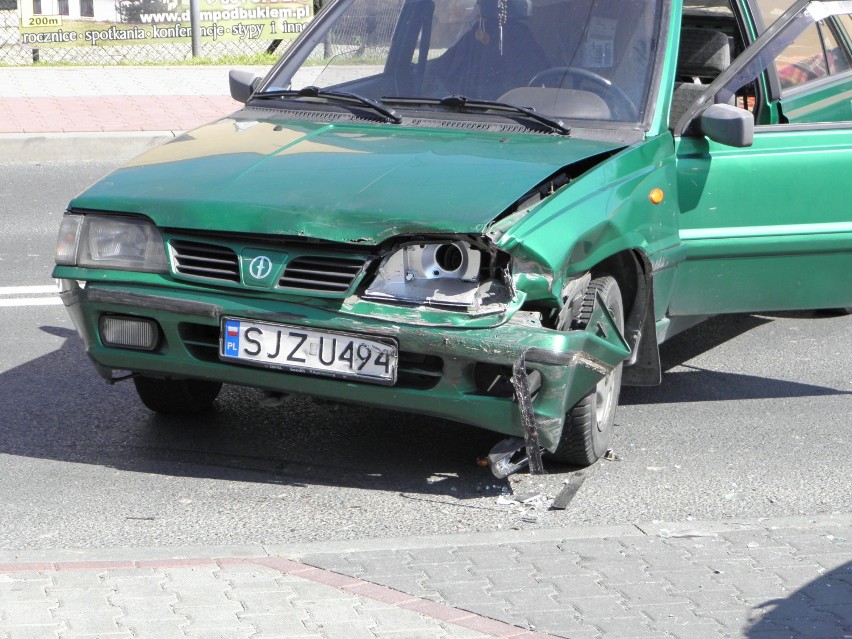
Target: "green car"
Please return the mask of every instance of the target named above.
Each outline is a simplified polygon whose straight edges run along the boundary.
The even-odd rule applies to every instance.
[[[231,71],[231,95],[246,107],[136,158],[73,199],[61,224],[54,275],[62,281],[63,299],[98,371],[110,382],[130,371],[142,403],[160,413],[200,411],[211,407],[223,383],[259,388],[275,396],[293,393],[447,418],[519,438],[537,470],[542,449],[558,462],[588,466],[604,454],[609,444],[621,384],[654,385],[662,380],[658,344],[714,313],[852,307],[852,1],[753,0],[332,0],[263,79]]]

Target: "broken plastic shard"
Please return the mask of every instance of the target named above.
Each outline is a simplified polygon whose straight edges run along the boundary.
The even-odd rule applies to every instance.
[[[521,518],[523,522],[528,523],[538,523],[540,518],[540,514],[534,510],[530,510],[525,513]]]
[[[622,457],[615,453],[615,452],[611,447],[604,452],[603,459],[610,461],[622,461]]]
[[[283,405],[289,399],[287,394],[269,391],[264,391],[263,396],[258,402],[261,406],[269,408],[277,407]]]

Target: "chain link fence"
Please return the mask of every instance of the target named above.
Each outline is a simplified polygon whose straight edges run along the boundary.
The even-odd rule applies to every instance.
[[[188,37],[185,42],[154,44],[140,44],[120,46],[78,46],[34,48],[30,45],[21,44],[20,29],[20,15],[17,0],[0,0],[0,65],[11,66],[31,65],[35,63],[54,64],[75,64],[96,66],[126,64],[174,63],[190,59],[192,55],[191,41]],[[281,55],[291,41],[247,39],[243,41],[201,42],[200,58],[212,60],[235,56],[252,56],[266,52]]]

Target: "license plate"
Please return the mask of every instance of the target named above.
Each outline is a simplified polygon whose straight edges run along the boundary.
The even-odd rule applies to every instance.
[[[353,379],[361,381],[391,385],[396,381],[398,354],[396,342],[392,340],[323,330],[319,331],[296,326],[225,317],[222,323],[220,346],[220,359],[234,361],[298,372]]]

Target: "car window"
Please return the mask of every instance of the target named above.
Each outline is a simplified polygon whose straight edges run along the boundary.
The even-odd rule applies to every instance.
[[[775,64],[782,90],[843,72],[852,68],[849,51],[838,39],[835,31],[839,28],[839,24],[824,20],[809,27],[776,58]],[[757,5],[765,27],[769,26],[782,15],[784,11],[792,5],[792,0],[758,0]],[[839,16],[848,24],[851,16]]]
[[[456,94],[471,100],[495,100],[534,109],[543,114],[559,118],[622,122],[641,122],[646,114],[656,59],[662,13],[659,0],[348,0],[334,4],[314,37],[298,43],[292,64],[283,67],[266,89],[301,89],[308,86],[354,93],[375,100],[403,97],[437,99]]]

